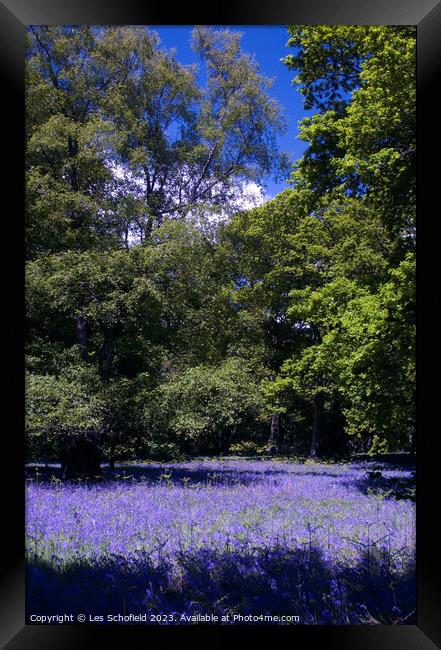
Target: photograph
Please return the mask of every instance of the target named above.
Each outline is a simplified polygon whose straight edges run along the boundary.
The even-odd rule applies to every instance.
[[[25,84],[25,616],[27,625],[210,626],[416,626],[416,484],[415,363],[416,325],[416,26],[409,24],[107,25],[106,24],[26,25]]]

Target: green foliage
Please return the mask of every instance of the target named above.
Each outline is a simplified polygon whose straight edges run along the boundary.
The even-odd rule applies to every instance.
[[[207,86],[198,87],[196,67],[180,65],[174,52],[162,49],[155,33],[142,27],[45,27],[29,29],[27,69],[27,236],[26,299],[27,431],[30,455],[55,453],[63,438],[95,433],[108,459],[144,458],[164,460],[197,453],[259,453],[271,446],[297,454],[344,454],[350,449],[383,450],[412,447],[414,438],[415,331],[414,182],[415,133],[414,32],[413,27],[303,26],[289,28],[294,54],[286,56],[287,67],[298,70],[297,82],[308,108],[319,111],[302,122],[299,134],[309,145],[293,171],[293,187],[259,208],[237,212],[218,229],[210,222],[213,212],[233,213],[239,201],[241,183],[286,170],[286,160],[275,148],[275,137],[284,127],[280,107],[269,97],[270,81],[262,76],[254,59],[241,50],[239,34],[197,26],[191,41],[205,67]]]
[[[304,97],[306,108],[318,107],[319,112],[311,118],[305,118],[301,124],[300,137],[309,143],[307,150],[296,166],[292,181],[310,195],[310,199],[314,206],[320,206],[324,197],[345,194],[365,197],[365,202],[373,207],[396,240],[398,250],[413,247],[415,216],[415,128],[416,85],[415,80],[416,52],[415,28],[408,26],[294,26],[289,29],[291,37],[289,43],[298,49],[296,54],[286,56],[285,62],[289,68],[300,70],[295,81]]]
[[[398,444],[406,448],[415,432],[415,323],[416,319],[415,302],[415,259],[409,254],[398,268],[391,270],[389,281],[382,285],[377,294],[361,296],[350,301],[341,318],[341,329],[332,332],[326,342],[326,346],[338,352],[336,366],[342,391],[346,398],[347,405],[344,410],[348,433],[369,439],[372,451],[394,449]]]
[[[27,36],[26,92],[26,240],[28,257],[32,257],[42,252],[110,246],[115,239],[115,234],[107,227],[112,219],[112,176],[106,164],[107,152],[103,136],[109,127],[97,106],[102,82],[99,70],[94,66],[92,58],[85,57],[85,52],[94,52],[96,41],[92,28],[56,27],[31,27]]]
[[[262,446],[257,444],[251,440],[243,440],[229,446],[229,453],[234,455],[245,456],[254,456],[265,453],[266,445]]]
[[[29,372],[26,377],[26,431],[32,445],[36,439],[43,437],[53,445],[63,436],[79,435],[91,431],[100,431],[103,420],[103,402],[100,395],[100,386],[97,374],[93,368],[81,365],[67,367],[58,376],[52,375],[39,375]]]
[[[261,181],[267,173],[284,174],[288,171],[286,157],[277,152],[277,135],[286,128],[280,105],[269,96],[270,80],[261,75],[255,61],[240,49],[240,35],[208,28],[195,28],[192,38],[194,47],[206,65],[207,87],[198,87],[197,67],[179,64],[174,51],[162,48],[156,33],[143,27],[70,27],[31,27],[27,33],[26,98],[27,134],[27,255],[32,258],[46,251],[103,249],[130,244],[130,238],[142,242],[156,228],[171,218],[183,218],[206,208],[230,212],[236,208],[244,180]]]
[[[153,430],[157,427],[163,430],[167,430],[179,440],[186,442],[190,449],[199,446],[224,451],[236,430],[249,418],[255,418],[263,404],[263,398],[260,394],[259,387],[250,370],[242,359],[228,359],[218,366],[201,365],[187,369],[180,373],[173,373],[150,397],[150,402],[146,409],[147,428]]]

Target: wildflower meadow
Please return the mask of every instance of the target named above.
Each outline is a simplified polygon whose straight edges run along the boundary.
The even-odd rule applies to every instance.
[[[209,615],[217,622],[264,622],[265,615],[289,623],[316,624],[369,624],[414,623],[415,617],[415,511],[409,468],[372,470],[372,463],[335,464],[299,463],[285,461],[224,459],[168,464],[142,464],[117,468],[100,483],[68,482],[31,471],[27,484],[27,614],[85,613],[105,622],[109,614],[130,621],[129,615],[143,615],[146,623],[181,624],[199,622]]]

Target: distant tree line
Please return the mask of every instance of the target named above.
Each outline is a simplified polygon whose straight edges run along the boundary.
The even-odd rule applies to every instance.
[[[299,133],[308,146],[292,172],[292,187],[261,207],[241,211],[240,200],[244,184],[287,173],[287,157],[277,152],[276,137],[284,128],[283,111],[269,95],[270,81],[261,75],[255,61],[241,50],[239,34],[195,27],[191,42],[205,64],[206,84],[200,84],[196,67],[180,65],[174,53],[161,48],[157,35],[144,27],[31,27],[28,32],[26,102],[26,253],[26,435],[29,458],[62,459],[67,476],[98,472],[100,458],[175,458],[179,455],[239,451],[339,456],[355,451],[415,449],[415,29],[407,26],[290,26],[289,37],[293,52],[283,61],[293,71],[307,108],[317,112],[302,121]]]

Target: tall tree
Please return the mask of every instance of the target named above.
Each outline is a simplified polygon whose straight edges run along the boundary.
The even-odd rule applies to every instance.
[[[303,120],[299,136],[310,144],[297,164],[293,176],[294,183],[308,194],[312,207],[318,205],[331,194],[347,194],[357,197],[364,196],[369,205],[377,211],[395,239],[397,260],[414,247],[416,191],[415,181],[416,149],[416,32],[413,26],[291,26],[289,43],[297,51],[284,57],[286,65],[298,72],[295,81],[305,98],[305,108],[318,108],[318,114]]]
[[[389,395],[389,381],[399,388],[391,403],[404,413],[405,431],[412,430],[408,399],[411,389],[404,377],[412,376],[412,346],[409,342],[409,325],[394,331],[404,356],[402,365],[386,361],[388,345],[384,339],[377,352],[385,353],[382,380],[372,365],[371,376],[363,372],[357,379],[336,371],[340,367],[347,368],[348,358],[352,358],[352,369],[359,367],[355,361],[370,347],[372,331],[360,327],[360,320],[370,317],[368,305],[382,304],[382,296],[394,293],[389,276],[395,266],[398,275],[404,263],[410,276],[415,244],[415,92],[415,30],[409,26],[391,27],[344,26],[334,28],[322,26],[291,26],[289,43],[297,51],[284,59],[287,66],[299,72],[295,80],[305,98],[305,108],[318,108],[317,114],[302,121],[300,136],[310,144],[294,168],[293,185],[311,216],[307,248],[316,251],[316,267],[324,271],[318,285],[291,292],[290,315],[319,333],[312,347],[286,362],[283,369],[295,381],[304,374],[316,381],[314,392],[338,391],[346,405],[347,431],[370,438],[371,447],[386,446],[403,440],[393,422],[394,417],[389,410],[391,437],[380,422],[374,435],[368,413],[372,397],[370,382],[376,377],[376,390]],[[358,321],[359,337],[352,354],[336,343],[353,321]],[[313,442],[317,440],[316,411],[314,406]],[[394,285],[396,302],[400,303],[398,286]],[[364,400],[357,397],[355,387],[364,394]],[[411,319],[411,311],[407,308],[406,315]]]
[[[99,108],[100,89],[106,84],[91,57],[96,44],[95,32],[90,27],[30,27],[27,36],[26,91],[26,225],[27,257],[33,257],[44,252],[71,249],[82,250],[93,247],[108,247],[112,242],[112,198],[113,182],[112,175],[106,164],[106,148],[101,137],[107,127]]]
[[[185,217],[201,208],[229,213],[237,208],[241,190],[247,181],[260,182],[267,174],[287,174],[287,158],[277,152],[276,137],[285,127],[281,106],[268,95],[271,81],[260,74],[257,63],[240,49],[240,35],[208,28],[194,28],[192,44],[206,64],[206,87],[198,85],[197,66],[184,66],[177,61],[175,53],[161,48],[158,36],[145,27],[114,27],[98,28],[74,27],[31,27],[28,32],[27,87],[27,132],[28,250],[30,257],[45,251],[109,246],[115,241],[129,245],[132,240],[142,241],[167,219]]]

